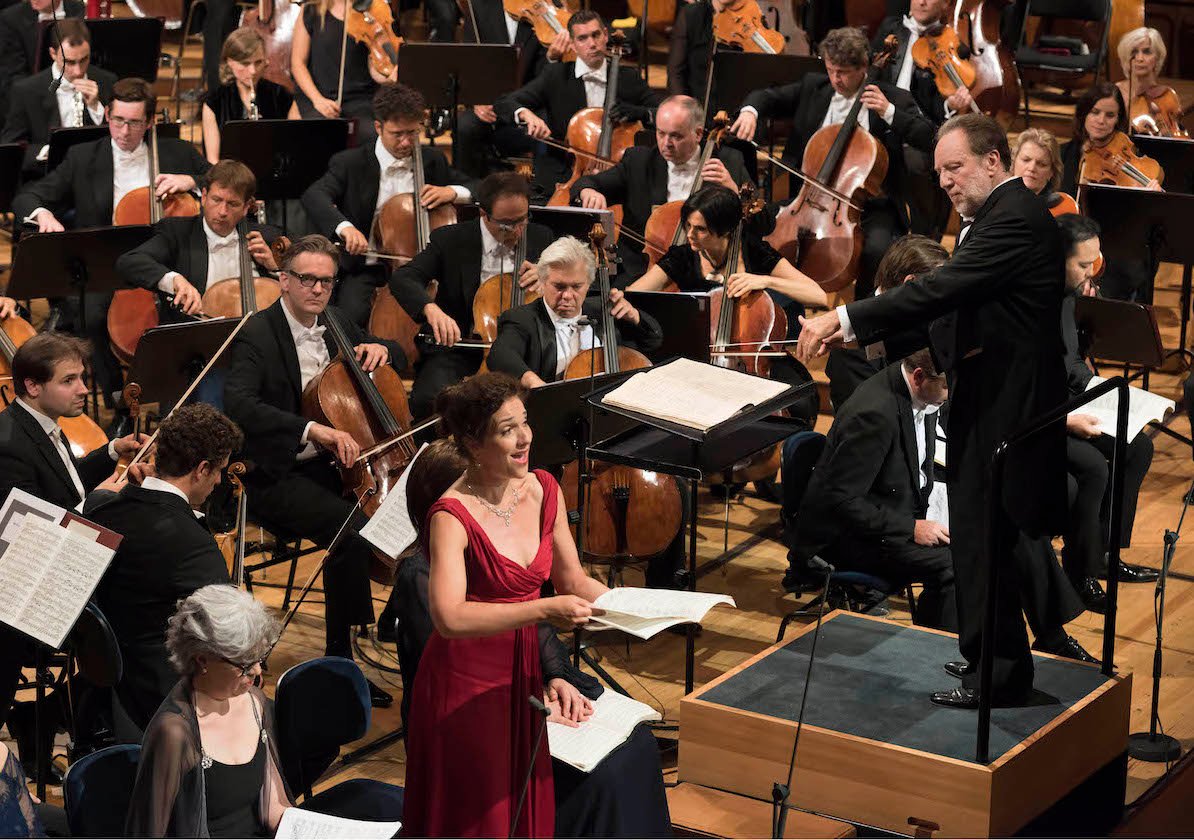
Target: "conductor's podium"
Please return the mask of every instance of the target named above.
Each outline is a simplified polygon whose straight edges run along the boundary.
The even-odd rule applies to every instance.
[[[1113,823],[1122,809],[1131,690],[1131,675],[1107,678],[1094,666],[1037,653],[1035,696],[1026,707],[993,709],[989,765],[974,763],[977,711],[943,708],[929,702],[929,694],[955,683],[941,665],[958,657],[956,636],[854,614],[834,611],[822,623],[790,798],[795,807],[863,825],[909,835],[926,826],[939,836],[988,837],[1040,830],[1052,815],[1068,807],[1088,830]],[[811,624],[799,634],[764,651],[682,699],[680,714],[679,780],[769,802],[774,781],[785,781],[813,636]],[[1067,825],[1085,834],[1067,815]]]

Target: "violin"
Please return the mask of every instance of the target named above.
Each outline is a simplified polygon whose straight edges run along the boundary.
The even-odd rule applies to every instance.
[[[536,38],[544,47],[548,47],[561,32],[566,32],[568,21],[572,14],[571,10],[559,6],[551,0],[502,0],[505,11],[510,17],[526,22],[532,26]],[[560,60],[567,62],[576,60],[575,50],[568,49]]]
[[[375,74],[387,78],[393,77],[398,64],[398,51],[404,40],[393,33],[393,15],[387,0],[353,0],[345,5],[345,38],[350,37],[367,47],[369,53],[368,62],[370,68]],[[343,68],[342,63],[340,82],[341,87],[337,97],[338,104],[342,100]]]
[[[80,458],[108,443],[107,434],[84,412],[76,417],[61,416],[58,422],[75,457]],[[30,323],[16,314],[0,321],[0,378],[12,378],[12,360],[18,348],[37,333]],[[6,385],[0,385],[0,402],[7,406],[11,401]]]
[[[683,511],[678,487],[673,476],[599,462],[588,462],[589,474],[583,528],[584,560],[614,564],[633,558],[645,559],[662,553],[674,540],[683,523]],[[615,323],[610,311],[610,286],[608,257],[605,247],[605,229],[598,223],[589,234],[597,258],[597,279],[602,302],[602,347],[581,351],[565,369],[563,379],[582,379],[592,375],[650,367],[650,361],[638,351],[619,345]],[[579,509],[577,495],[579,462],[572,462],[566,468],[561,482],[568,511]]]
[[[803,183],[797,198],[779,212],[774,229],[764,239],[829,293],[850,285],[856,279],[863,242],[860,206],[864,198],[879,195],[889,166],[885,147],[868,132],[856,130],[863,100],[857,95],[843,123],[822,127],[809,140],[804,151],[801,170],[814,178]],[[898,45],[895,36],[888,36],[881,50],[877,52],[862,86],[873,84],[879,72],[893,57]],[[828,194],[822,185],[830,187],[836,195]],[[843,200],[840,196],[854,199],[853,205]]]
[[[511,271],[491,276],[481,283],[474,296],[472,306],[474,330],[483,343],[490,344],[496,339],[499,316],[505,311],[539,299],[540,293],[532,289],[524,289],[519,282],[521,268],[526,259],[527,245],[527,231],[525,227],[516,247]]]
[[[243,218],[237,226],[239,238],[239,272],[237,277],[225,278],[208,285],[202,296],[202,307],[205,314],[212,317],[238,317],[255,313],[272,305],[281,295],[280,283],[270,278],[254,276],[254,268],[247,241],[249,230],[247,220]],[[275,254],[287,247],[289,242],[282,243],[286,237],[280,237],[273,247]]]
[[[156,124],[151,124],[147,134],[149,178],[148,186],[131,190],[123,196],[114,211],[113,220],[114,225],[137,225],[154,224],[164,217],[197,216],[200,212],[199,202],[190,193],[175,193],[160,199],[156,197],[156,183],[160,173],[156,129]],[[146,289],[122,289],[114,292],[107,314],[107,323],[110,345],[115,356],[124,365],[131,365],[138,344],[145,331],[159,325],[156,294]]]
[[[412,152],[413,192],[394,195],[383,204],[374,218],[371,240],[377,245],[377,250],[396,261],[408,261],[428,245],[431,231],[456,222],[458,217],[455,206],[448,204],[429,210],[422,205],[420,196],[426,183],[421,150],[417,145]],[[398,342],[402,348],[412,370],[418,358],[418,350],[414,338],[420,328],[406,311],[402,308],[386,286],[382,286],[374,294],[368,326],[369,334]]]
[[[954,28],[940,23],[928,28],[925,32],[911,47],[912,58],[916,65],[932,73],[938,90],[943,98],[948,98],[961,88],[969,89],[976,83],[977,71],[969,59],[970,53],[969,48],[961,42]],[[978,104],[972,100],[971,111],[979,112]]]
[[[644,233],[644,251],[648,257],[648,267],[654,265],[666,250],[656,243],[667,243],[668,247],[683,244],[685,240],[685,234],[681,220],[681,211],[685,201],[671,201],[654,208],[646,223]],[[715,116],[698,162],[697,174],[689,193],[689,198],[703,187],[702,171],[723,140],[730,123],[727,113],[720,110]]]
[[[1165,172],[1157,161],[1138,152],[1128,135],[1116,130],[1104,146],[1088,145],[1084,151],[1080,169],[1079,183],[1106,184],[1127,187],[1147,187],[1152,180],[1163,182]]]
[[[1011,48],[1001,42],[1001,22],[1005,8],[1013,4],[1013,0],[958,0],[952,16],[951,27],[960,38],[964,30],[967,38],[965,45],[969,51],[969,61],[975,69],[975,81],[968,86],[979,111],[995,118],[1006,129],[1018,114],[1020,105],[1020,83]]]
[[[325,312],[321,319],[336,348],[336,359],[309,382],[302,395],[303,415],[311,420],[349,433],[362,449],[356,463],[339,466],[344,488],[357,498],[366,516],[372,516],[418,451],[412,441],[412,420],[403,383],[396,371],[388,363],[368,374],[364,371],[344,328],[332,312]],[[392,584],[396,561],[376,551],[370,577],[381,584]]]
[[[787,41],[782,33],[765,27],[761,8],[755,0],[733,0],[721,10],[714,10],[713,31],[716,41],[738,47],[745,52],[773,55],[783,53]]]
[[[1182,119],[1191,111],[1190,107],[1183,110],[1179,96],[1173,88],[1158,84],[1134,96],[1130,108],[1131,131],[1135,133],[1166,137],[1188,138],[1189,134],[1182,124]]]

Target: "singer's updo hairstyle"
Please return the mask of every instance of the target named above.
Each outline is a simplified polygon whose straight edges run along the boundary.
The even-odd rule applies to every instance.
[[[441,392],[436,399],[436,411],[440,417],[441,426],[461,453],[471,459],[471,452],[482,444],[490,428],[493,417],[510,398],[524,399],[526,390],[517,380],[505,373],[487,372],[469,377]]]

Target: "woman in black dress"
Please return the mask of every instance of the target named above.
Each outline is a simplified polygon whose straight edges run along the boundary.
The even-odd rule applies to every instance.
[[[264,42],[259,32],[243,26],[231,33],[223,45],[219,70],[220,86],[207,92],[202,108],[203,140],[207,159],[213,164],[220,161],[220,133],[225,123],[233,120],[298,118],[298,112],[293,106],[293,95],[282,86],[263,78],[267,65]]]

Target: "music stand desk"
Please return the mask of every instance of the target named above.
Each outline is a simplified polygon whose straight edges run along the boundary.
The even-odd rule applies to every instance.
[[[1131,139],[1141,153],[1156,160],[1163,168],[1165,175],[1163,185],[1165,191],[1171,193],[1194,194],[1194,140],[1186,138],[1157,137],[1146,135],[1133,135]]]
[[[708,293],[638,291],[626,291],[626,296],[632,305],[655,318],[662,330],[663,340],[657,351],[646,355],[655,363],[680,357],[708,363],[710,359],[710,310]]]
[[[241,318],[231,317],[163,325],[146,331],[140,339],[129,370],[128,381],[138,383],[142,389],[142,403],[158,402],[163,405],[173,405],[236,327]],[[227,353],[215,367],[226,368],[228,360]]]

